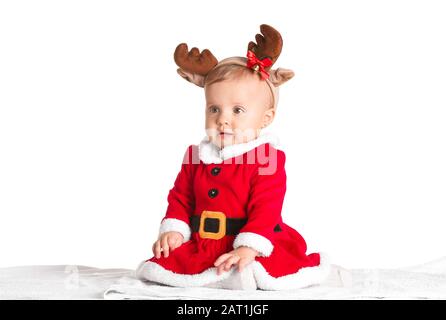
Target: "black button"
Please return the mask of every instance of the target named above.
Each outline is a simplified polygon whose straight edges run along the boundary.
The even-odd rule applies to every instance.
[[[211,188],[208,192],[208,196],[211,198],[215,198],[218,194],[218,190],[214,188],[212,190]]]
[[[214,176],[216,176],[220,173],[221,169],[220,167],[215,167],[211,170],[211,174]]]

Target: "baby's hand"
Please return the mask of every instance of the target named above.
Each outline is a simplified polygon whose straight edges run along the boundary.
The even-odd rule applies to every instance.
[[[165,258],[169,257],[169,250],[174,250],[180,246],[182,246],[181,245],[183,241],[183,236],[181,233],[173,231],[169,231],[171,232],[166,232],[161,234],[159,238],[153,245],[152,249],[155,256],[158,260],[161,256],[161,251],[162,251]]]
[[[222,255],[215,261],[214,266],[217,267],[217,274],[220,275],[224,271],[229,271],[232,265],[238,265],[239,272],[242,272],[245,266],[246,266],[252,262],[258,254],[257,251],[248,247],[244,247],[242,246],[230,252],[226,253]]]

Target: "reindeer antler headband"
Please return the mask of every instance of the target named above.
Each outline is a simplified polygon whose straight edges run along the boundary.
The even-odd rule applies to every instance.
[[[174,60],[179,67],[178,72],[183,78],[201,87],[204,87],[206,76],[215,68],[228,64],[244,66],[251,69],[255,72],[259,73],[261,79],[265,80],[272,92],[274,101],[274,107],[277,107],[278,97],[278,87],[285,82],[292,78],[295,74],[292,70],[280,68],[273,70],[270,69],[279,57],[282,50],[283,42],[282,38],[279,32],[269,25],[263,24],[260,27],[261,34],[255,36],[257,43],[250,41],[248,45],[247,57],[230,57],[219,62],[207,48],[200,53],[198,48],[193,48],[189,51],[186,43],[182,43],[178,45],[174,53]]]

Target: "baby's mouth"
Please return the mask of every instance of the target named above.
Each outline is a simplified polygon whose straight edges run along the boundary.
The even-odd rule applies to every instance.
[[[225,137],[229,137],[233,136],[233,133],[229,132],[221,132],[219,133],[220,137],[224,138]]]

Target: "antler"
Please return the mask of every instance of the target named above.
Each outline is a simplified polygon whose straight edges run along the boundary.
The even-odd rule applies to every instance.
[[[177,47],[174,53],[174,59],[176,63],[179,67],[185,71],[195,74],[206,76],[211,69],[216,65],[217,65],[218,61],[212,53],[207,49],[203,50],[201,54],[198,48],[195,47],[188,51],[188,47],[186,43],[180,43]]]
[[[258,59],[270,58],[272,60],[272,64],[274,64],[278,58],[280,54],[282,49],[283,41],[281,36],[279,32],[272,27],[263,23],[260,27],[261,33],[264,35],[258,34],[255,37],[257,44],[253,41],[249,42],[248,46],[248,50],[254,52]],[[268,71],[273,65],[265,68]]]

